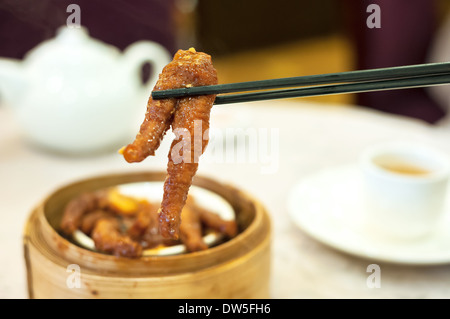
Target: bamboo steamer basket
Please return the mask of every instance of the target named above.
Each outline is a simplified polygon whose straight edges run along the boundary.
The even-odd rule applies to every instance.
[[[216,193],[229,202],[235,211],[240,233],[233,239],[204,251],[179,255],[142,257],[133,259],[108,255],[81,248],[63,237],[57,232],[63,210],[69,200],[81,193],[125,183],[149,181],[164,181],[166,172],[139,172],[95,177],[79,181],[63,187],[50,194],[30,215],[25,226],[23,242],[28,284],[28,293],[30,298],[168,298],[172,299],[185,298],[269,298],[270,270],[270,246],[271,224],[267,212],[258,201],[235,187],[223,184],[208,178],[195,176],[193,184]],[[73,274],[74,266],[78,272]]]

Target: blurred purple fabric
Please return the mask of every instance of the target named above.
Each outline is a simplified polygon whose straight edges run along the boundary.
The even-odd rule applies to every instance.
[[[91,36],[113,45],[122,50],[132,43],[139,40],[151,40],[159,43],[168,49],[173,54],[175,50],[175,29],[173,19],[173,0],[135,0],[131,1],[121,0],[16,0],[0,0],[0,56],[6,57],[21,58],[31,49],[44,40],[54,37],[56,29],[61,25],[65,25],[67,19],[71,13],[66,12],[67,6],[73,3],[79,5],[81,10],[81,25],[87,27]]]
[[[349,23],[350,31],[354,37],[357,53],[357,69],[366,69],[386,67],[408,65],[425,63],[429,47],[436,29],[436,3],[432,0],[365,0],[361,1],[345,0],[345,18]],[[414,89],[384,91],[358,94],[357,103],[361,105],[382,111],[421,119],[433,123],[445,116],[445,112],[429,97],[425,89]],[[381,16],[381,28],[367,28],[366,20],[370,14],[365,11],[370,4],[376,4],[380,6]]]

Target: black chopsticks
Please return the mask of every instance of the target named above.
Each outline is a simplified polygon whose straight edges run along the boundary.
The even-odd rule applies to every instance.
[[[354,71],[286,78],[247,82],[185,88],[160,91],[152,91],[153,99],[175,98],[190,96],[212,94],[221,94],[216,96],[215,104],[222,104],[300,97],[326,95],[387,90],[450,84],[450,62],[435,63]],[[258,90],[267,90],[258,92],[231,94],[225,93],[245,92]],[[292,89],[274,90],[275,89],[289,87]],[[331,85],[318,85],[320,84],[333,84]]]
[[[250,93],[226,95],[218,95],[215,100],[214,104],[227,104],[243,102],[288,98],[338,94],[367,92],[376,91],[399,89],[430,86],[445,84],[450,84],[450,72],[449,74],[430,76],[417,77],[406,79],[397,79],[381,81],[372,81],[357,83],[342,84],[322,86],[301,88],[297,89],[270,91]]]

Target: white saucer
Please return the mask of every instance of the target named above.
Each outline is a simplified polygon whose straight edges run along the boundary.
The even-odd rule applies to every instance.
[[[217,214],[224,220],[234,220],[235,216],[234,211],[230,204],[223,198],[217,194],[203,188],[192,185],[189,190],[189,195],[193,197],[198,205],[208,210]],[[164,182],[138,182],[119,185],[117,187],[119,193],[129,196],[146,199],[152,202],[160,202],[163,196]],[[186,247],[181,244],[177,245],[143,250],[143,256],[160,256],[181,254],[186,252]],[[95,245],[94,241],[80,230],[76,230],[73,235],[74,240],[82,246],[91,250],[96,251]],[[207,246],[211,246],[217,243],[223,238],[222,234],[213,231],[204,236],[203,240]]]
[[[297,226],[312,237],[325,244],[347,253],[373,260],[402,264],[423,265],[434,265],[450,263],[450,206],[446,211],[437,229],[428,237],[413,241],[395,241],[387,239],[377,233],[364,222],[364,210],[361,199],[361,178],[357,165],[348,165],[322,171],[305,178],[293,188],[288,200],[288,210],[291,217]],[[450,199],[450,189],[448,195]]]

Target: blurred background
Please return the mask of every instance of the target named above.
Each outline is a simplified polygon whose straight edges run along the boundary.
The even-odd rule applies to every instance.
[[[142,85],[153,71],[146,59],[149,54],[141,50],[135,65],[126,59],[126,53],[109,54],[97,44],[81,45],[72,44],[74,31],[63,27],[65,33],[63,53],[58,46],[47,46],[40,68],[14,75],[15,71],[29,69],[27,53],[47,40],[52,40],[71,14],[67,9],[70,4],[77,4],[81,10],[81,25],[88,29],[90,36],[124,51],[139,40],[155,41],[167,50],[166,63],[177,50],[192,47],[211,55],[221,83],[229,83],[444,61],[450,61],[450,0],[69,0],[0,0],[0,219],[0,297],[26,297],[26,275],[23,260],[23,229],[29,213],[51,192],[70,181],[101,174],[165,169],[171,139],[165,138],[156,157],[136,165],[129,165],[116,151],[133,140],[142,121],[151,88]],[[332,182],[336,176],[332,169],[337,165],[352,163],[364,148],[375,142],[399,139],[433,145],[450,153],[450,85],[428,89],[415,89],[318,97],[214,107],[213,126],[220,133],[232,127],[232,139],[215,139],[216,145],[223,146],[224,159],[210,155],[210,161],[200,165],[199,173],[235,185],[259,198],[274,216],[274,297],[382,297],[403,296],[448,298],[450,289],[443,279],[449,277],[450,269],[447,265],[438,268],[383,266],[383,289],[368,290],[365,285],[368,274],[366,260],[351,259],[313,241],[295,227],[288,215],[288,198],[296,184],[314,172],[331,169]],[[322,206],[311,200],[314,216],[330,203],[352,204],[355,197],[346,185],[353,180],[345,175],[335,194],[331,192],[315,197],[327,205]],[[380,6],[381,29],[367,27],[368,7],[372,3]],[[248,127],[269,134],[259,133],[257,148],[245,142]],[[448,263],[448,235],[446,230],[445,242],[431,242]],[[234,160],[233,156],[258,150],[258,162]],[[340,237],[351,233],[340,227],[332,227]],[[412,250],[419,261],[428,256],[420,250]],[[276,166],[274,174],[263,174],[262,168]],[[136,114],[136,122],[127,120]],[[340,212],[337,204],[332,211]]]
[[[195,47],[212,55],[221,83],[225,83],[346,71],[360,69],[422,63],[427,61],[430,46],[436,32],[444,22],[450,10],[450,2],[446,0],[372,0],[368,1],[334,0],[313,1],[309,0],[280,0],[275,2],[267,0],[135,0],[131,1],[83,0],[0,0],[0,57],[23,58],[26,53],[42,41],[53,37],[58,26],[65,24],[68,14],[65,10],[70,3],[77,3],[81,8],[81,24],[89,29],[91,36],[116,46],[122,50],[133,42],[144,39],[161,43],[172,54],[179,48]],[[422,119],[433,124],[445,116],[445,107],[439,105],[422,89],[353,95],[352,94],[307,98],[313,101],[365,106],[383,111]],[[370,29],[366,26],[367,6],[374,3],[381,6],[381,29]],[[144,77],[149,71],[144,68]]]

